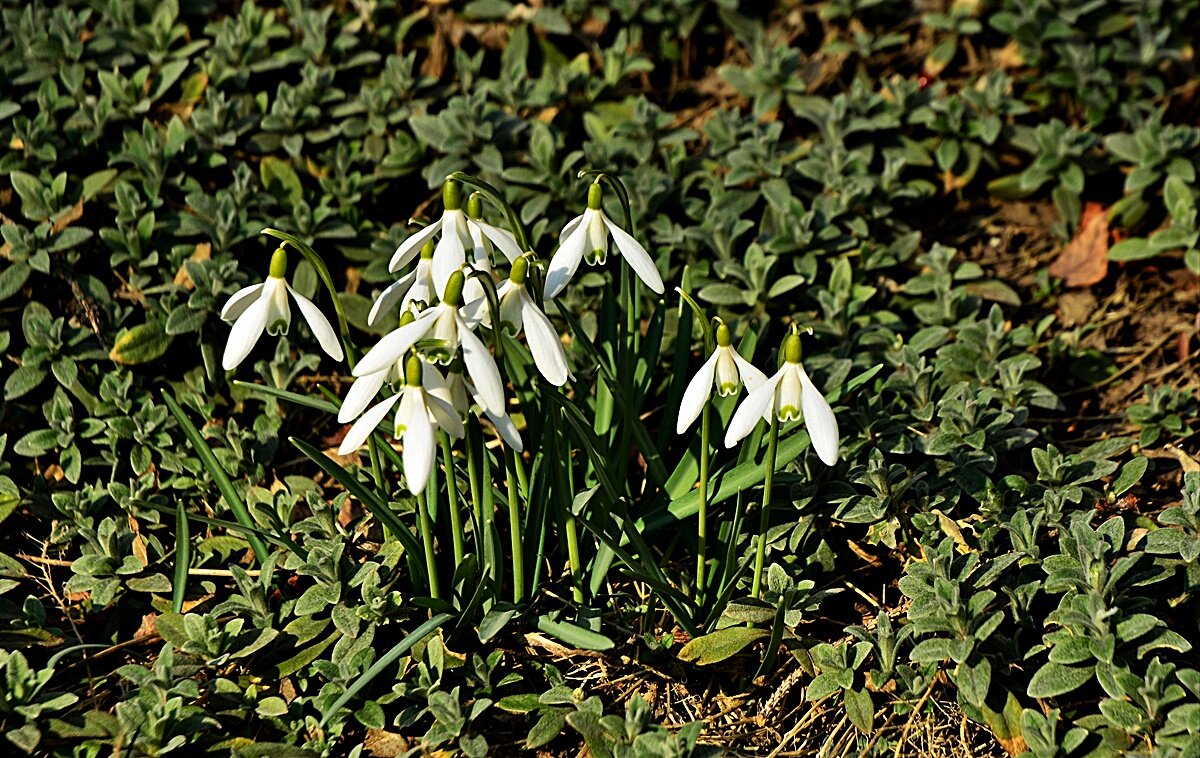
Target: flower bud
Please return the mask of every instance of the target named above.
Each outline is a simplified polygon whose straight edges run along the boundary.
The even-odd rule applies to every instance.
[[[463,291],[465,284],[465,278],[461,270],[457,270],[452,273],[447,281],[443,297],[443,302],[452,307],[460,307],[464,304]]]
[[[784,339],[782,350],[786,362],[791,363],[800,363],[802,354],[801,341],[798,335],[794,333],[789,333]]]
[[[287,255],[284,245],[280,245],[273,253],[269,269],[269,276],[278,279],[285,278],[287,267]]]
[[[723,321],[718,324],[715,335],[716,343],[718,347],[730,347],[732,343],[731,332],[728,326]]]
[[[482,219],[483,214],[482,211],[483,204],[481,194],[476,192],[471,194],[468,199],[466,211],[469,218],[474,219]]]
[[[443,200],[445,211],[456,211],[461,209],[462,201],[462,188],[459,182],[452,180],[446,180],[443,186]]]
[[[526,256],[520,256],[513,261],[509,277],[510,281],[517,285],[523,285],[527,279],[528,267],[528,260]]]
[[[414,386],[418,387],[422,385],[423,372],[423,368],[420,357],[413,351],[408,357],[405,364],[405,377],[407,386]]]

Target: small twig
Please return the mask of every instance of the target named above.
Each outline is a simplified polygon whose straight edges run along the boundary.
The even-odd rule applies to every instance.
[[[17,553],[16,557],[30,562],[48,566],[71,567],[72,561],[53,559],[20,553]]]

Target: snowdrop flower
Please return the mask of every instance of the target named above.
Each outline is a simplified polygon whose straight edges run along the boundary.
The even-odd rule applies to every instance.
[[[719,321],[716,331],[716,348],[689,383],[682,398],[677,423],[677,433],[683,433],[696,419],[711,396],[714,385],[719,396],[724,397],[736,394],[744,383],[748,392],[752,393],[767,379],[765,374],[744,359],[733,346],[730,329],[723,321]]]
[[[653,261],[645,249],[631,235],[608,219],[602,210],[602,188],[598,181],[589,187],[587,208],[583,214],[567,223],[560,233],[560,247],[552,258],[546,279],[545,292],[547,298],[556,297],[573,277],[585,254],[591,263],[602,264],[606,259],[610,233],[618,250],[641,280],[656,293],[662,294],[664,290],[662,279]]]
[[[431,270],[436,292],[440,295],[444,290],[451,273],[460,269],[466,261],[466,250],[475,248],[472,231],[478,231],[481,237],[487,238],[511,260],[522,254],[513,234],[476,219],[470,218],[462,208],[462,185],[450,179],[443,184],[444,213],[440,218],[409,237],[396,250],[389,264],[389,271],[397,271],[411,261],[426,242],[431,241],[436,233],[441,232],[441,236],[435,247]]]
[[[530,258],[523,256],[513,261],[509,277],[497,291],[501,328],[514,337],[523,329],[536,366],[544,377],[555,386],[565,385],[569,375],[566,357],[559,335],[547,317],[534,301],[529,292],[526,283]]]
[[[373,327],[378,325],[386,314],[393,311],[397,306],[405,312],[416,303],[432,304],[434,297],[434,289],[432,275],[432,265],[435,247],[431,239],[422,247],[420,257],[414,270],[384,290],[373,305],[368,317],[368,324]]]
[[[460,438],[466,434],[461,421],[453,407],[427,389],[424,382],[426,371],[419,356],[412,353],[405,362],[405,386],[401,391],[372,407],[349,429],[338,450],[339,455],[346,455],[359,449],[391,409],[395,406],[394,437],[403,440],[402,456],[408,488],[414,494],[420,494],[426,485],[434,466],[437,447],[434,428],[440,427],[453,437]]]
[[[487,305],[483,298],[464,305],[463,295],[465,280],[461,270],[452,272],[447,282],[444,296],[441,303],[423,311],[410,322],[400,326],[385,336],[366,354],[353,371],[354,377],[365,377],[389,368],[404,357],[417,342],[428,335],[436,344],[427,353],[435,363],[449,364],[461,348],[466,368],[479,392],[489,408],[504,408],[503,384],[493,357],[473,330],[478,326]]]
[[[731,447],[751,432],[760,417],[770,422],[773,413],[780,422],[795,420],[803,416],[814,450],[825,465],[835,465],[839,455],[840,437],[836,418],[827,401],[811,381],[800,362],[801,350],[800,337],[793,332],[784,339],[783,348],[785,360],[778,372],[750,392],[732,418],[725,439],[725,447]]]
[[[221,364],[225,370],[233,370],[246,358],[265,330],[272,336],[287,334],[291,319],[288,294],[293,298],[321,347],[330,357],[340,361],[344,357],[341,344],[330,322],[311,301],[294,290],[285,279],[287,259],[285,248],[281,246],[273,253],[267,281],[241,289],[233,295],[225,305],[220,315],[223,320],[234,322]]]

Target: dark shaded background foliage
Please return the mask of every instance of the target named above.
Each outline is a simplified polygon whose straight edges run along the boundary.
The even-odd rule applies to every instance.
[[[1191,439],[1198,413],[1185,360],[1125,414],[1072,428],[1064,423],[1120,368],[1053,314],[1060,287],[1043,273],[1005,282],[1031,250],[1076,236],[1085,202],[1101,203],[1131,240],[1113,257],[1152,258],[1162,271],[1197,271],[1195,38],[1197,2],[1018,0],[916,4],[891,0],[835,0],[814,5],[689,1],[528,4],[478,0],[407,8],[369,2],[5,4],[0,17],[0,188],[1,517],[4,523],[0,612],[7,655],[0,718],[14,745],[90,755],[112,739],[147,753],[241,737],[327,747],[368,727],[396,729],[477,755],[483,732],[506,745],[552,739],[568,723],[596,750],[687,751],[635,706],[620,729],[591,728],[599,701],[573,699],[556,669],[480,655],[460,667],[434,644],[396,687],[318,730],[315,721],[388,641],[422,617],[406,603],[400,557],[334,523],[346,497],[319,485],[280,438],[293,434],[317,443],[338,431],[327,418],[255,399],[226,381],[215,358],[228,332],[216,315],[228,294],[263,275],[270,246],[257,236],[265,225],[294,231],[327,256],[358,330],[409,218],[427,212],[446,173],[462,169],[504,188],[543,252],[581,202],[580,168],[617,171],[632,190],[636,225],[664,271],[733,323],[760,323],[770,342],[789,318],[817,324],[807,361],[827,388],[882,361],[883,373],[839,412],[847,439],[844,462],[828,473],[797,464],[772,534],[772,591],[797,603],[789,646],[811,650],[810,701],[835,693],[863,732],[941,681],[1012,750],[1048,756],[1135,746],[1161,755],[1200,754],[1200,674],[1191,668],[1200,533],[1200,480],[1181,481],[1171,464],[1130,453]],[[163,508],[228,517],[157,393],[165,384],[206,424],[203,431],[263,523],[285,523],[316,556],[303,565],[277,555],[283,586],[246,575],[196,582],[209,604],[157,627],[165,646],[113,653],[86,667],[54,651],[133,638],[144,615],[168,610],[175,524]],[[292,390],[339,382],[299,326],[241,377]],[[863,567],[846,540],[869,552],[887,613],[835,599],[817,621],[801,598]],[[217,528],[195,540],[193,566],[218,567],[243,555],[245,541]],[[1002,210],[1023,201],[1040,212],[1041,228],[1013,234]],[[495,722],[486,701],[530,691],[543,699]],[[587,319],[600,279],[590,276],[568,303]],[[615,612],[657,656],[660,632]],[[300,265],[298,287],[316,292],[314,272]],[[664,402],[650,397],[645,406],[661,422]]]

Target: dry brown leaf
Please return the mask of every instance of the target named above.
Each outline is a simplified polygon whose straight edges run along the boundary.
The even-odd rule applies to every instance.
[[[1102,281],[1108,273],[1108,252],[1110,241],[1107,213],[1104,207],[1098,203],[1088,203],[1084,209],[1078,233],[1065,247],[1049,269],[1050,274],[1062,279],[1068,287],[1087,287]]]
[[[414,747],[414,743],[408,738],[401,734],[378,729],[370,728],[367,732],[363,747],[367,754],[376,758],[393,758],[407,753]]]
[[[211,244],[206,242],[197,244],[193,253],[188,259],[195,262],[211,259]],[[174,278],[174,283],[189,290],[193,289],[195,285],[191,279],[187,272],[186,265],[179,268]]]
[[[152,612],[144,615],[140,625],[133,637],[134,639],[144,637],[152,636],[157,634],[157,628],[156,624],[158,616],[157,613]]]
[[[70,225],[82,217],[84,205],[82,200],[81,200],[57,218],[52,225],[52,233],[57,234]]]

